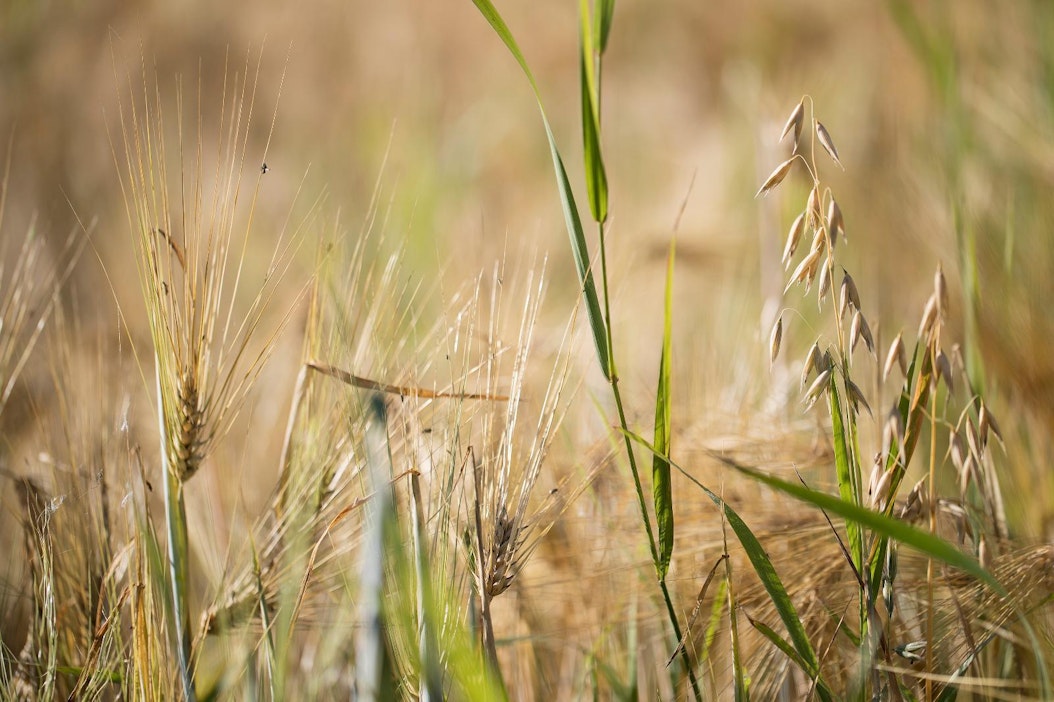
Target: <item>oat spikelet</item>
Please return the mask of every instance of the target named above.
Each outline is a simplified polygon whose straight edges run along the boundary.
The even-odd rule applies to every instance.
[[[789,231],[782,259],[785,269],[789,265],[805,230],[805,222],[806,216],[803,211],[794,221]]]
[[[938,371],[937,375],[946,385],[950,393],[954,393],[955,383],[950,362],[943,350],[938,350],[935,360],[935,365]]]
[[[829,204],[826,224],[831,243],[832,250],[837,242],[839,235],[844,235],[844,219],[840,208],[832,196]]]
[[[859,294],[854,281],[850,275],[843,270],[843,278],[840,286],[839,299],[839,318],[843,317],[850,304],[857,310],[861,309]]]
[[[827,389],[832,372],[832,368],[828,368],[820,373],[806,392],[804,397],[804,401],[807,406],[811,406],[823,391]]]
[[[818,228],[821,220],[820,203],[820,186],[818,182],[811,190],[807,200],[806,212],[809,226]]]
[[[823,252],[818,250],[814,250],[804,259],[800,263],[791,276],[790,281],[784,290],[784,294],[790,290],[795,284],[806,282],[811,283],[812,279],[815,275],[821,259]]]
[[[946,279],[943,273],[942,267],[940,262],[934,275],[934,294],[937,304],[938,312],[942,317],[945,315],[948,303],[948,295]]]
[[[840,161],[837,150],[828,131],[822,123],[818,121],[816,123],[816,134],[821,145],[836,163],[840,167],[844,170],[844,167]]]
[[[780,184],[786,177],[794,163],[797,157],[792,157],[781,164],[773,171],[758,191],[755,196],[756,197],[766,193]]]
[[[812,371],[817,369],[818,373],[823,365],[823,358],[819,349],[817,342],[814,342],[807,355],[803,367],[800,382],[800,390],[804,390],[807,381]]]
[[[907,369],[906,354],[901,331],[892,342],[888,351],[883,368],[883,381],[887,380],[892,371],[894,365],[899,365],[902,373],[906,375]]]
[[[794,109],[786,122],[779,140],[781,144],[788,134],[793,130],[795,150],[803,127],[805,111],[804,102],[804,97]]]
[[[939,319],[938,302],[936,295],[931,295],[926,304],[919,327],[917,336],[921,339],[929,337]]]
[[[774,364],[779,352],[783,333],[783,315],[781,314],[774,325],[770,337],[770,367]]]

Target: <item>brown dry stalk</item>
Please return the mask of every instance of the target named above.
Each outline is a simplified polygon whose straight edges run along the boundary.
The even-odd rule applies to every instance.
[[[306,366],[318,372],[336,379],[351,386],[369,390],[373,390],[402,397],[414,397],[426,399],[439,399],[444,398],[470,400],[482,400],[500,402],[505,402],[509,401],[509,396],[487,393],[470,393],[439,391],[435,391],[413,386],[403,386],[386,383],[355,375],[334,366],[316,361],[309,361]]]

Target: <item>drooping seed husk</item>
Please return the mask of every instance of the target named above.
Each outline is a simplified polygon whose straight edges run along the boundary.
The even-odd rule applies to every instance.
[[[786,122],[780,137],[780,144],[784,139],[793,129],[795,152],[803,126],[805,110],[804,105],[804,97],[794,109]]]
[[[770,337],[770,368],[774,363],[779,353],[783,332],[782,313],[773,327]]]
[[[803,211],[794,221],[789,231],[782,259],[785,268],[788,267],[796,250],[805,229],[805,214]]]
[[[899,365],[902,374],[906,375],[907,371],[906,354],[903,342],[902,331],[895,338],[891,345],[887,354],[883,368],[883,381],[887,380],[892,371],[894,364]]]
[[[821,122],[816,121],[816,134],[822,146],[837,164],[844,169],[838,156],[837,150],[828,131]]]
[[[784,180],[794,163],[797,157],[792,157],[781,164],[774,170],[755,195],[757,197],[769,191],[777,186]]]

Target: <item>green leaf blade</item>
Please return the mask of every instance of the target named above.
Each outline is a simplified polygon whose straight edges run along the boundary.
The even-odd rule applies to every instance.
[[[658,569],[660,579],[665,579],[672,557],[674,542],[674,517],[670,460],[671,450],[671,379],[670,369],[672,353],[672,294],[675,248],[671,241],[667,271],[664,307],[664,331],[656,396],[654,438],[655,451],[652,462],[653,496],[659,535],[659,560]]]
[[[544,108],[536,82],[511,32],[490,0],[472,0],[477,8],[502,40],[522,69],[533,90],[548,140],[567,230],[586,306],[587,316],[605,380],[611,380],[611,365],[606,328],[591,270],[591,258],[569,180]]]

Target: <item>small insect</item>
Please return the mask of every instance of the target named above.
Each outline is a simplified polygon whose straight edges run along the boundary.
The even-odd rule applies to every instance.
[[[268,173],[270,169],[268,165],[265,161],[261,166],[260,170],[262,174],[264,174]]]

